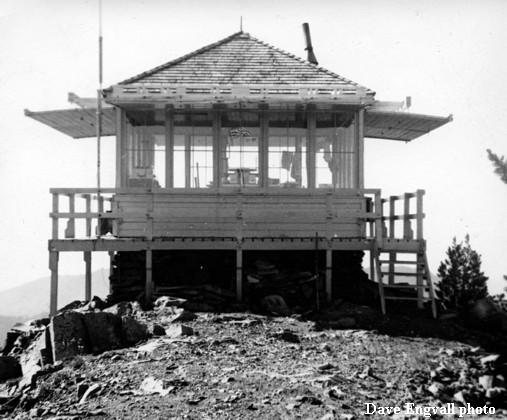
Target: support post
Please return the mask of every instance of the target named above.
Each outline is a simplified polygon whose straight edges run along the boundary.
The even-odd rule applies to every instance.
[[[114,266],[113,268],[114,255],[115,255],[114,251],[108,251],[110,261],[109,272],[109,294],[112,294],[113,291],[111,283],[111,277],[113,274]]]
[[[331,303],[332,299],[332,250],[328,248],[326,251],[326,288],[325,286],[326,292],[326,299],[327,303]]]
[[[53,316],[57,313],[58,297],[58,265],[59,253],[56,251],[50,251],[49,256],[49,268],[51,272],[50,289],[50,302],[49,315]]]
[[[212,130],[213,136],[213,184],[215,188],[219,188],[222,183],[222,177],[224,173],[225,153],[225,145],[222,144],[221,137],[221,128],[222,118],[221,111],[219,107],[215,106],[213,112],[213,126]]]
[[[184,153],[185,157],[185,188],[187,189],[191,188],[191,142],[192,138],[189,134],[185,134],[185,149]]]
[[[357,124],[356,123],[357,131],[356,135],[357,141],[357,188],[362,189],[364,188],[364,109],[362,109],[357,112],[356,118]]]
[[[153,296],[153,290],[152,267],[152,250],[147,248],[146,253],[146,268],[145,291],[145,303],[149,305],[151,303]]]
[[[85,301],[90,301],[91,299],[91,286],[92,288],[91,280],[92,282],[91,273],[91,251],[84,251],[83,256],[85,263]]]
[[[173,158],[174,150],[174,109],[172,105],[167,105],[165,112],[165,188],[173,188],[174,180],[174,156]]]
[[[269,149],[269,114],[268,110],[267,105],[261,105],[259,108],[260,128],[259,149],[259,176],[260,174],[259,185],[263,188],[268,188],[269,167],[269,163],[268,161],[269,157],[268,153]]]
[[[418,253],[416,259],[417,264],[416,267],[417,279],[416,277],[417,293],[417,305],[418,309],[424,309],[424,300],[423,277],[423,268],[424,261],[420,253]],[[428,272],[427,275],[431,275]]]
[[[315,109],[312,105],[308,105],[307,110],[307,167],[308,175],[307,173],[308,187],[310,189],[316,189],[316,143],[316,134],[315,136],[316,129],[316,113]]]
[[[122,112],[121,108],[117,107],[115,108],[116,118],[116,157],[115,180],[115,184],[117,188],[122,188],[122,170],[123,156],[122,137],[123,135]]]
[[[238,246],[238,247],[236,251],[236,300],[240,303],[243,299],[243,263],[243,252],[241,246]]]

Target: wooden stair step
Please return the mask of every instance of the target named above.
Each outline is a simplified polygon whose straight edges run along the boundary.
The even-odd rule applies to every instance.
[[[391,261],[387,260],[379,260],[379,263],[384,264],[400,264],[409,265],[407,264],[416,265],[424,265],[424,263],[422,262],[413,261],[405,260],[395,260]]]
[[[417,297],[409,297],[391,296],[385,296],[384,299],[389,300],[412,300],[416,301],[420,299]],[[429,298],[425,297],[421,299],[423,302],[427,302],[431,301],[431,298]]]
[[[382,271],[381,274],[385,275],[389,275],[391,274],[397,276],[414,276],[423,275],[422,273],[412,272],[386,272]]]

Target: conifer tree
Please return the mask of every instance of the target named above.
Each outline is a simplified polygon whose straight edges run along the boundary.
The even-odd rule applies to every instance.
[[[438,273],[440,280],[436,293],[438,297],[447,309],[454,309],[461,310],[477,300],[486,297],[488,294],[486,283],[488,279],[481,270],[481,258],[479,254],[471,248],[468,234],[463,242],[458,243],[454,237],[452,244],[446,251],[447,258],[439,264]]]

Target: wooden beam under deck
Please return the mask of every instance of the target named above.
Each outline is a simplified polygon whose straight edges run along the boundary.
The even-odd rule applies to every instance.
[[[236,238],[230,237],[222,238],[200,237],[187,238],[180,237],[176,238],[155,238],[148,240],[141,238],[109,238],[87,239],[67,239],[49,240],[48,247],[50,252],[84,252],[88,251],[99,252],[129,251],[164,250],[236,250],[239,243]],[[243,251],[256,250],[315,250],[315,238],[243,238],[240,244]],[[366,251],[371,249],[373,239],[349,238],[337,238],[329,241],[325,238],[319,238],[319,249],[328,249],[336,251]],[[385,252],[391,251],[402,252],[416,252],[421,249],[424,241],[416,240],[408,240],[386,239],[379,248]]]

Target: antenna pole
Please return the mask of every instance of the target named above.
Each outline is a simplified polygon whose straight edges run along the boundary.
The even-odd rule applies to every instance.
[[[241,15],[240,18],[240,32],[243,32],[243,20]]]
[[[99,211],[100,213],[101,191],[101,145],[102,123],[102,91],[103,69],[103,64],[102,60],[103,52],[102,21],[102,0],[98,0],[99,16],[98,28],[99,34],[98,38],[99,72],[99,87],[97,91],[97,100],[96,123],[97,151],[97,200],[99,207]],[[100,237],[100,214],[98,215],[97,234]]]

